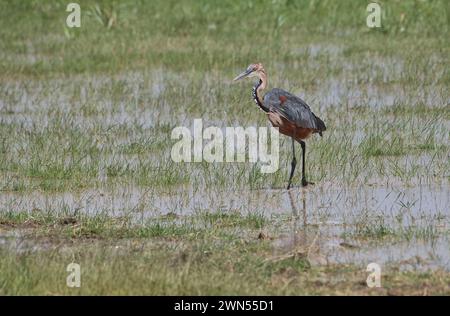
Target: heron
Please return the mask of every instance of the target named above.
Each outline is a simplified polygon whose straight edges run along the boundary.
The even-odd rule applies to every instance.
[[[291,189],[292,180],[297,162],[295,154],[295,142],[300,143],[302,150],[302,178],[301,182],[303,187],[313,183],[306,180],[305,170],[306,140],[313,134],[318,133],[321,137],[326,128],[325,123],[312,112],[308,104],[299,97],[292,94],[282,89],[274,88],[266,93],[262,99],[261,95],[262,91],[267,88],[267,75],[262,63],[255,63],[248,66],[245,71],[234,78],[234,82],[244,78],[255,77],[259,78],[252,90],[252,98],[262,111],[266,113],[269,120],[273,126],[277,128],[280,133],[292,138],[292,154],[291,169],[287,189]]]

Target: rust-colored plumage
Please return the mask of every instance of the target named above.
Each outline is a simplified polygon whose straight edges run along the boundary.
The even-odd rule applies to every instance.
[[[289,179],[288,190],[290,187],[296,164],[294,140],[300,143],[302,148],[302,185],[306,186],[308,183],[305,176],[305,161],[306,145],[304,141],[316,132],[322,137],[322,132],[326,130],[324,122],[312,112],[309,106],[300,98],[288,92],[281,89],[275,88],[266,93],[262,100],[259,93],[267,87],[267,75],[261,63],[256,64],[251,64],[244,72],[237,76],[234,80],[238,80],[247,77],[258,77],[259,79],[253,89],[253,98],[255,102],[267,115],[269,120],[273,126],[278,128],[279,132],[292,138],[293,159],[291,163],[291,171]]]
[[[267,113],[269,120],[273,126],[278,128],[279,132],[287,136],[293,137],[295,140],[299,142],[308,138],[313,133],[313,129],[309,128],[305,128],[297,126],[296,124],[290,121],[276,112]]]

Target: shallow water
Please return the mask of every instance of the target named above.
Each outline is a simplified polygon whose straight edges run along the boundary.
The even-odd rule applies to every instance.
[[[280,254],[289,253],[301,249],[311,249],[310,256],[316,264],[352,264],[359,265],[364,267],[373,262],[378,264],[382,267],[391,265],[395,265],[402,270],[415,270],[444,269],[450,272],[450,240],[448,235],[442,235],[431,240],[423,240],[417,239],[409,241],[402,241],[388,240],[376,242],[370,242],[363,240],[342,237],[337,233],[340,231],[323,224],[320,228],[310,229],[304,226],[300,226],[295,229],[293,225],[291,234],[286,233],[274,241],[275,253]]]
[[[373,262],[381,266],[396,265],[402,270],[424,270],[441,268],[450,271],[450,215],[448,199],[449,188],[446,186],[432,191],[421,188],[415,188],[390,191],[386,188],[354,190],[354,196],[348,196],[344,190],[326,203],[325,209],[330,216],[315,216],[308,210],[314,204],[306,202],[310,194],[303,192],[300,202],[295,193],[289,192],[291,206],[295,215],[280,237],[274,240],[275,253],[287,253],[303,249],[308,249],[308,255],[315,264],[344,263],[365,266]],[[382,218],[384,223],[395,230],[410,229],[418,229],[417,237],[410,237],[375,239],[345,233],[362,224],[371,226],[375,218]],[[427,231],[435,231],[434,235],[420,235],[420,229]],[[358,206],[354,201],[365,201],[367,202]],[[412,203],[405,203],[412,198],[416,200]],[[320,214],[320,206],[316,209]],[[345,201],[341,206],[339,201]],[[371,214],[365,215],[368,210]]]
[[[419,183],[417,177],[410,181],[411,185],[396,183],[394,179],[371,185],[346,186],[339,182],[322,182],[306,189],[295,188],[288,193],[284,188],[249,190],[229,190],[208,185],[207,179],[196,180],[198,185],[159,189],[150,187],[116,186],[61,193],[45,193],[38,191],[0,192],[0,212],[32,212],[37,210],[54,214],[75,215],[81,213],[91,215],[130,216],[137,222],[167,214],[187,216],[201,212],[234,212],[263,214],[277,223],[276,228],[266,227],[274,237],[274,251],[280,253],[311,244],[329,262],[361,262],[373,261],[384,264],[394,261],[418,261],[422,267],[443,267],[448,269],[450,212],[450,184],[445,180],[433,185]],[[141,166],[140,157],[117,152],[118,146],[159,137],[165,142],[166,133],[154,135],[152,130],[143,130],[162,124],[191,126],[193,118],[201,113],[206,125],[225,126],[225,118],[237,125],[248,119],[254,125],[255,117],[245,117],[235,108],[244,105],[253,105],[249,96],[242,97],[242,104],[236,101],[237,86],[228,86],[218,74],[178,74],[167,70],[158,69],[148,72],[128,72],[112,77],[105,76],[77,77],[47,81],[10,82],[0,86],[0,124],[19,129],[25,135],[11,141],[12,156],[17,163],[29,159],[26,149],[22,154],[16,153],[16,146],[27,148],[26,130],[35,133],[57,124],[61,130],[68,129],[81,130],[88,139],[108,133],[110,127],[121,126],[123,133],[113,139],[99,139],[97,146],[111,148],[115,153],[102,159],[106,166],[113,160],[118,165],[138,170]],[[307,56],[312,70],[324,63],[320,58],[327,54],[331,59],[330,67],[339,70],[330,76],[317,75],[313,83],[303,88],[301,79],[292,80],[269,73],[272,85],[284,88],[302,97],[318,112],[328,107],[346,110],[352,107],[382,108],[397,105],[441,107],[449,104],[448,88],[435,83],[418,88],[413,84],[403,84],[402,79],[406,65],[402,59],[371,56],[370,61],[356,62],[343,57],[345,47],[325,44],[315,44],[296,48],[294,53]],[[420,231],[437,231],[430,236],[411,240],[369,242],[358,235],[358,227],[376,227],[381,225],[396,231],[412,227]],[[354,146],[358,145],[369,136],[364,128],[370,122],[368,118],[350,117],[352,111],[347,111],[346,121],[336,123],[355,125],[350,137]],[[413,160],[423,166],[432,166],[428,152],[419,155],[394,157],[398,161]],[[448,141],[447,129],[438,127],[433,133],[436,145],[446,145]],[[161,161],[164,153],[158,152],[146,159]],[[0,240],[0,245],[11,242],[16,236],[8,236]],[[443,78],[443,70],[436,69],[436,78]],[[233,111],[227,112],[228,102],[235,107]],[[397,119],[386,116],[385,122]],[[275,68],[282,70],[287,66],[279,65]],[[99,172],[99,178],[105,177],[104,172]],[[294,72],[302,66],[294,65]],[[342,133],[336,137],[348,137]],[[252,84],[248,83],[248,93]]]
[[[138,209],[148,217],[174,212],[180,215],[190,215],[198,211],[225,211],[229,210],[262,213],[267,216],[278,214],[290,214],[292,207],[291,198],[285,189],[268,189],[229,191],[219,188],[197,189],[187,186],[163,190],[149,187],[120,186],[106,189],[90,189],[78,192],[48,193],[37,191],[12,193],[8,192],[0,192],[0,211],[30,211],[36,208],[43,211],[64,210],[69,213],[80,212],[92,215],[105,211],[112,215],[122,216],[124,212]],[[446,217],[450,216],[450,187],[446,182],[441,185],[425,185],[409,187],[402,185],[346,187],[331,183],[318,184],[305,189],[293,188],[292,193],[295,204],[302,205],[304,198],[309,215],[315,222],[325,218],[336,223],[347,223],[352,217],[382,215],[390,219],[400,215],[404,216],[405,224],[409,224],[411,220],[425,218],[442,216]]]
[[[409,242],[391,243],[372,246],[365,246],[358,250],[340,249],[329,254],[329,260],[338,263],[357,263],[366,265],[372,262],[378,263],[381,266],[395,263],[399,264],[401,270],[410,270],[419,269],[421,270],[443,268],[450,272],[450,242],[449,237],[440,237],[433,241],[426,241],[416,240]]]
[[[32,212],[38,210],[55,214],[75,215],[81,213],[92,215],[105,214],[112,216],[129,216],[137,222],[167,214],[176,214],[180,216],[188,216],[200,212],[224,212],[257,213],[273,219],[277,228],[267,227],[274,236],[274,252],[285,253],[300,247],[309,247],[313,245],[315,255],[320,255],[322,263],[349,263],[366,264],[373,262],[381,264],[400,263],[404,269],[416,268],[425,269],[438,267],[449,269],[450,251],[449,229],[450,225],[450,188],[448,184],[429,186],[424,185],[408,187],[398,185],[380,186],[341,187],[331,183],[323,183],[305,188],[295,188],[289,191],[282,189],[267,189],[242,191],[204,190],[195,190],[190,187],[181,187],[173,191],[159,191],[155,189],[126,186],[108,190],[92,189],[76,193],[59,193],[47,194],[39,192],[10,193],[0,192],[0,211],[27,211]],[[375,228],[380,225],[398,233],[400,237],[391,239],[367,238],[359,233],[358,227]],[[409,229],[418,233],[408,238],[400,234]]]

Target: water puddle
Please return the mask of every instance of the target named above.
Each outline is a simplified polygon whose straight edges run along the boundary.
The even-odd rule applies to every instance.
[[[107,190],[92,189],[76,193],[45,194],[40,192],[0,193],[0,212],[30,212],[39,211],[65,215],[75,215],[81,213],[89,215],[106,214],[110,216],[128,216],[139,222],[155,217],[174,214],[180,217],[192,215],[198,212],[233,212],[261,214],[275,222],[276,232],[271,232],[276,236],[273,242],[276,253],[286,253],[300,247],[311,249],[311,254],[321,263],[354,263],[367,264],[373,261],[383,265],[398,261],[406,268],[434,268],[438,267],[449,269],[450,252],[449,233],[450,225],[449,188],[447,184],[431,186],[377,186],[341,187],[331,183],[322,183],[305,189],[295,188],[288,192],[283,189],[248,190],[239,192],[210,189],[202,190],[185,187],[164,191],[153,188],[142,188],[127,186]]]
[[[281,234],[273,243],[276,255],[294,253],[300,250],[308,254],[308,258],[312,264],[323,265],[331,263],[360,265],[365,267],[370,263],[375,262],[381,266],[396,265],[401,270],[415,270],[444,269],[450,271],[450,213],[448,207],[448,187],[442,191],[438,190],[432,194],[423,192],[423,188],[412,189],[407,192],[390,192],[385,188],[372,191],[370,194],[359,192],[352,197],[344,198],[345,192],[337,195],[341,197],[326,203],[326,211],[330,216],[323,216],[312,213],[309,208],[313,204],[307,202],[309,194],[302,194],[300,198],[293,192],[288,193],[292,209],[294,215]],[[362,193],[366,200],[367,204],[356,207],[352,199],[357,198]],[[376,218],[383,218],[384,231],[376,225],[380,225]],[[406,204],[401,200],[415,198],[416,203]],[[338,200],[347,201],[338,208],[333,207]],[[346,203],[350,203],[352,212],[348,212],[345,207]],[[376,233],[388,235],[376,237]],[[367,210],[375,214],[366,215]],[[407,220],[401,220],[406,213]],[[362,233],[358,226],[363,226]]]

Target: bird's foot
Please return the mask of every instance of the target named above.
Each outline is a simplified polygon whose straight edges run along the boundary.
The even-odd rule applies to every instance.
[[[309,185],[313,185],[316,183],[306,181],[306,180],[304,177],[302,180],[302,186],[305,187]]]
[[[305,187],[309,185],[313,185],[316,183],[312,182],[306,181],[307,180],[303,178],[301,183],[303,188],[304,187]],[[292,186],[292,184],[290,183],[288,183],[287,190],[289,190]]]

